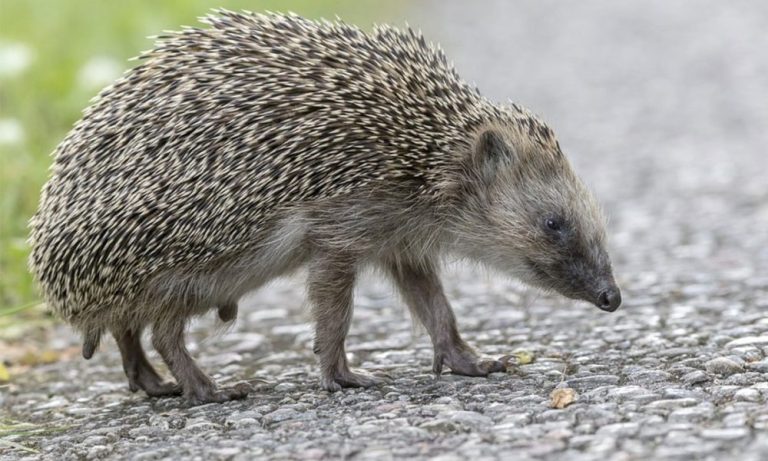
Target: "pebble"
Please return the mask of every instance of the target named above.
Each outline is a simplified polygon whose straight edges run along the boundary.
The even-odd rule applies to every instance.
[[[760,373],[768,373],[768,358],[762,360],[753,362],[748,364],[747,365],[750,370]]]
[[[744,346],[748,345],[759,346],[764,346],[768,345],[768,335],[764,335],[760,336],[750,336],[736,339],[725,344],[725,348],[732,348]]]
[[[230,426],[237,429],[253,426],[259,424],[259,420],[253,418],[245,417],[234,420],[230,422]]]
[[[200,433],[217,430],[219,427],[219,425],[211,421],[200,418],[188,421],[184,428],[184,432],[195,433]]]
[[[748,417],[746,413],[729,413],[723,417],[722,422],[725,427],[736,427],[745,426],[749,423]]]
[[[659,399],[659,395],[651,392],[644,387],[633,385],[625,386],[619,387],[609,390],[608,397],[616,399],[619,401],[629,401],[643,403],[654,401]]]
[[[707,439],[723,441],[732,441],[741,439],[747,437],[749,434],[749,429],[741,427],[739,428],[723,428],[703,429],[700,434],[703,438]]]
[[[728,376],[743,371],[743,365],[730,358],[724,357],[720,357],[710,360],[705,363],[705,366],[708,372]]]
[[[297,389],[297,387],[294,383],[285,382],[283,383],[278,384],[273,388],[277,392],[286,393],[291,392]]]
[[[102,459],[106,457],[112,452],[112,448],[108,446],[104,445],[96,445],[89,448],[86,455],[86,459],[93,460]]]
[[[648,408],[674,409],[696,405],[699,402],[695,399],[691,398],[680,398],[678,399],[672,399],[658,400],[647,404]]]
[[[762,401],[762,397],[760,392],[756,389],[748,388],[744,388],[746,389],[741,389],[737,391],[734,395],[734,399],[739,401],[754,402],[758,402]]]
[[[628,374],[628,378],[632,383],[642,385],[647,385],[661,383],[671,381],[673,378],[671,374],[665,371],[659,370],[644,370],[642,371]]]
[[[605,435],[621,439],[634,436],[638,432],[640,427],[638,423],[632,422],[625,423],[619,423],[609,424],[601,427],[597,430],[597,434],[605,436]]]
[[[516,427],[521,427],[526,425],[531,422],[532,417],[530,413],[518,413],[516,414],[509,414],[504,416],[501,420],[497,426]]]
[[[429,432],[438,433],[450,433],[458,431],[460,426],[455,422],[448,419],[441,418],[435,420],[429,421],[422,423],[419,427]]]
[[[568,386],[580,391],[584,391],[598,386],[615,385],[619,383],[619,377],[614,375],[594,375],[578,378],[573,378],[568,380]]]
[[[714,410],[711,404],[700,404],[694,407],[680,408],[673,411],[669,414],[668,419],[669,423],[699,423],[711,419],[714,414]]]
[[[450,420],[460,426],[468,429],[472,429],[476,430],[493,425],[492,419],[487,416],[471,411],[458,411],[450,416]]]
[[[81,443],[85,446],[105,445],[109,442],[106,437],[97,435],[92,435],[85,438]]]
[[[703,371],[698,370],[685,374],[681,379],[685,384],[691,385],[698,384],[706,382],[710,380],[709,376]]]
[[[371,437],[377,434],[387,430],[387,427],[380,425],[380,423],[376,421],[371,421],[366,423],[351,426],[348,431],[349,436],[353,438],[366,437]]]
[[[299,412],[293,409],[289,408],[281,408],[265,415],[264,415],[263,419],[265,423],[270,424],[277,423],[296,418],[300,416]]]

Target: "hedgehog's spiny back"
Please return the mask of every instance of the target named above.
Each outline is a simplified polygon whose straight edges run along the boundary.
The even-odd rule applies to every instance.
[[[312,22],[295,16],[222,14],[205,19],[210,29],[189,29],[160,38],[155,49],[144,54],[142,63],[105,91],[57,149],[55,165],[32,225],[33,250],[31,264],[51,306],[75,323],[87,321],[97,310],[129,304],[154,273],[174,267],[203,264],[215,258],[244,251],[274,210],[285,204],[338,195],[377,184],[409,183],[423,194],[432,194],[453,161],[452,151],[467,141],[467,133],[485,120],[502,115],[459,78],[440,52],[427,45],[420,34],[383,27],[369,35],[345,24]]]

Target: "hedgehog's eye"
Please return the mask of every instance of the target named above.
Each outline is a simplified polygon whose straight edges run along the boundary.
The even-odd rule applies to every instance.
[[[563,220],[558,217],[547,217],[544,221],[544,225],[549,231],[556,232],[560,232],[563,228]]]

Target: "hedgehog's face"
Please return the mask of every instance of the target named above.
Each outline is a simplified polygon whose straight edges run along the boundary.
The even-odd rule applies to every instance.
[[[558,292],[570,298],[586,300],[607,311],[614,311],[621,303],[620,291],[614,280],[610,260],[605,247],[605,221],[592,195],[574,173],[549,132],[550,142],[540,137],[536,141],[505,130],[493,128],[480,134],[468,165],[467,212],[459,227],[459,239],[469,255],[496,268],[509,273],[532,285]]]

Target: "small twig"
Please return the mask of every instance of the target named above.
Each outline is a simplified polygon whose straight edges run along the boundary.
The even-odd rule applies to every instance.
[[[13,307],[6,309],[0,310],[0,317],[4,316],[8,316],[34,307],[41,304],[38,302],[34,302],[26,305],[19,306]]]
[[[569,360],[572,355],[571,353],[567,353],[563,358],[564,362],[564,366],[563,371],[561,375],[561,380],[559,384],[561,384],[564,382],[567,375]]]
[[[0,440],[0,445],[3,445],[16,449],[32,453],[39,453],[39,450],[29,447],[25,446],[21,444],[9,441],[4,440]]]

